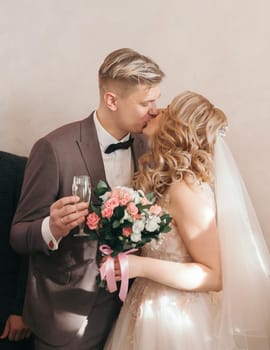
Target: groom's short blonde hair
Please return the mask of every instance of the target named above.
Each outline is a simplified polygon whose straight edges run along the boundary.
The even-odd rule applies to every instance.
[[[146,85],[151,86],[157,84],[161,82],[165,75],[159,67],[152,59],[137,52],[131,49],[127,48],[123,48],[112,52],[106,57],[99,70],[99,85],[100,89],[104,89],[107,83],[113,82],[122,83],[120,84],[127,87],[133,87],[137,85]]]

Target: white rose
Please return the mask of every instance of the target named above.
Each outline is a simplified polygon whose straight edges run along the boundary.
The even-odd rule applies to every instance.
[[[120,189],[130,194],[131,198],[132,198],[135,192],[132,188],[124,186],[119,186]]]
[[[124,216],[121,218],[120,223],[123,223],[126,219],[126,221],[133,222],[132,218],[128,212],[127,211],[126,209],[124,212]]]
[[[137,191],[134,191],[132,197],[133,200],[135,204],[139,204],[141,201],[141,197],[139,193],[140,193],[139,191],[135,192]]]
[[[144,227],[144,222],[141,220],[136,220],[133,225],[132,227],[132,231],[135,233],[141,233],[143,231]]]
[[[159,224],[161,221],[160,217],[154,216],[149,216],[149,217],[146,223],[145,227],[147,231],[152,232],[153,232],[159,229]]]
[[[110,196],[110,192],[105,192],[104,194],[99,197],[101,198],[103,202],[106,202],[108,200]]]
[[[130,237],[133,242],[137,242],[141,240],[142,236],[141,238],[141,233],[137,232],[135,232],[137,233],[133,232]]]

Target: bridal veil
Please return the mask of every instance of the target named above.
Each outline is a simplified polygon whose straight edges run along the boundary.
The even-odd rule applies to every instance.
[[[217,332],[218,338],[218,350],[237,349],[260,350],[270,350],[270,255],[249,196],[236,164],[222,136],[218,135],[216,140],[214,161],[215,181],[215,191],[217,211],[217,220],[221,246],[223,279],[223,292],[221,316]]]

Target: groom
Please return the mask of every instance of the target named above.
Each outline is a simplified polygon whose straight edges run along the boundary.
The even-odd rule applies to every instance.
[[[93,189],[101,178],[112,187],[116,185],[129,185],[133,174],[137,167],[137,158],[147,149],[144,140],[140,134],[149,120],[156,115],[156,101],[160,95],[160,83],[165,75],[153,60],[130,49],[120,49],[111,53],[106,57],[99,70],[99,83],[100,101],[98,109],[85,119],[61,127],[41,139],[34,145],[27,164],[21,197],[13,223],[11,238],[12,245],[19,253],[30,254],[30,267],[24,312],[25,319],[35,336],[35,345],[37,350],[61,349],[70,350],[101,350],[114,320],[117,316],[121,305],[116,293],[111,294],[104,290],[96,288],[96,278],[98,271],[96,260],[97,247],[96,242],[83,237],[74,237],[78,227],[88,213],[88,203],[78,203],[79,198],[70,195],[73,175],[90,175]],[[110,145],[121,142],[120,147]]]

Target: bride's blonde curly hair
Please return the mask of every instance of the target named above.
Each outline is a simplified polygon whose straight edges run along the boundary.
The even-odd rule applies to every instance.
[[[140,188],[147,192],[152,191],[160,198],[166,191],[173,182],[185,180],[189,182],[199,181],[211,183],[213,174],[212,163],[217,132],[227,126],[227,118],[221,110],[215,107],[204,97],[194,92],[186,91],[175,97],[166,109],[162,110],[158,131],[149,139],[150,151],[140,158],[139,163],[139,170],[134,179],[134,184],[136,188]]]

